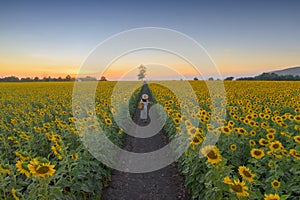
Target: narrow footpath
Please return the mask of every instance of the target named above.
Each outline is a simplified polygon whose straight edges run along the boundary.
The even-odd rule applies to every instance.
[[[176,163],[174,163],[156,171],[145,173],[128,173],[115,170],[112,171],[111,180],[107,188],[104,189],[102,199],[105,200],[178,200],[176,199],[185,200],[189,200],[191,199],[184,187],[184,177],[178,171]],[[125,139],[123,149],[128,151],[140,153],[144,153],[160,149],[168,143],[167,137],[161,131],[154,136],[147,138],[138,138],[127,135]],[[142,126],[144,123],[140,118],[140,110],[137,109],[133,119],[135,123]],[[150,102],[152,101],[152,97],[147,85],[144,85],[141,90],[141,94],[148,94]]]

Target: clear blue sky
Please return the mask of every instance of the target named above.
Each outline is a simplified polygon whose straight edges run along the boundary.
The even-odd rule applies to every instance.
[[[25,76],[62,75],[76,72],[82,61],[97,44],[112,35],[125,30],[138,27],[153,26],[169,28],[182,32],[192,37],[205,47],[220,69],[224,76],[237,76],[258,74],[263,71],[296,65],[300,65],[300,1],[182,1],[65,1],[12,1],[0,1],[0,76],[10,75]]]

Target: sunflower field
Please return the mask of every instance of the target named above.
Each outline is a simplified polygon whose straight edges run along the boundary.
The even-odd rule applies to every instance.
[[[96,159],[88,152],[80,140],[81,133],[76,130],[72,109],[72,101],[73,83],[43,83],[0,83],[0,130],[0,199],[100,199],[102,189],[108,183],[111,170]],[[109,138],[116,144],[121,144],[123,136],[122,131],[113,122],[112,115],[110,111],[109,98],[114,87],[114,82],[99,83],[95,101],[97,113],[100,125],[107,130]],[[89,113],[89,108],[78,107],[75,112],[85,112]]]
[[[186,134],[190,145],[183,155],[178,160],[179,169],[185,176],[185,185],[189,189],[193,199],[241,199],[290,200],[299,199],[300,195],[300,82],[225,81],[226,101],[223,105],[226,111],[225,119],[215,117],[223,126],[215,127],[211,122],[213,108],[210,94],[204,81],[189,81],[199,101],[193,104],[183,105],[173,92],[158,82],[148,83],[156,103],[161,104],[166,112],[168,117],[164,126],[164,130],[170,141],[179,134]],[[82,133],[76,129],[72,108],[72,95],[74,83],[47,83],[0,83],[0,199],[100,199],[103,189],[110,179],[111,170],[91,155],[81,141]],[[99,82],[95,99],[95,110],[100,127],[106,130],[107,135],[112,142],[121,146],[125,135],[113,119],[114,107],[110,101],[116,82]],[[127,91],[123,92],[133,93],[132,98],[122,100],[129,104],[130,114],[132,115],[137,106],[139,91]],[[93,116],[90,105],[84,105],[75,108],[75,114],[85,113],[87,117],[81,120],[89,121]],[[213,145],[201,146],[208,134],[219,134],[218,142]],[[193,120],[199,122],[196,127],[179,111],[184,108]],[[182,85],[181,81],[172,81],[173,86],[180,89]],[[89,124],[91,129],[96,129],[96,124]],[[189,93],[182,90],[183,94],[188,97]],[[183,123],[185,128],[178,126]],[[200,155],[206,156],[201,159]]]
[[[198,98],[197,104],[183,105],[179,102],[174,93],[167,88],[158,83],[149,84],[156,101],[162,105],[169,117],[164,127],[165,131],[171,141],[178,134],[187,134],[190,145],[178,162],[180,170],[186,177],[186,187],[190,189],[193,199],[258,199],[273,200],[286,199],[295,200],[300,198],[300,181],[300,82],[246,81],[225,81],[224,85],[226,92],[226,104],[222,105],[226,108],[226,119],[217,118],[223,126],[215,127],[211,124],[212,110],[211,95],[208,90],[204,81],[189,81]],[[217,143],[212,145],[201,146],[207,135],[220,133]],[[194,120],[198,120],[199,124],[196,128],[180,111],[183,106]],[[174,81],[175,86],[180,88],[182,84],[178,81]],[[184,129],[179,126],[180,122],[185,124]],[[198,156],[203,154],[205,158]]]

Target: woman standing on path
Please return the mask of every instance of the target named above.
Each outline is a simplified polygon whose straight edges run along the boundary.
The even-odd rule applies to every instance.
[[[143,94],[140,102],[141,108],[140,106],[141,111],[140,114],[140,118],[144,121],[142,122],[147,122],[148,116],[147,110],[148,108],[148,104],[152,103],[148,100],[148,96],[147,94]]]

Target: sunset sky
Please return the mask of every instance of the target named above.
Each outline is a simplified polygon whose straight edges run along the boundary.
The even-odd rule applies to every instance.
[[[94,1],[12,1],[0,1],[0,77],[13,75],[19,77],[50,76],[54,77],[70,75],[76,76],[80,67],[91,51],[101,42],[115,34],[130,29],[142,27],[160,27],[172,29],[183,33],[193,38],[204,47],[219,69],[223,77],[232,76],[236,77],[257,75],[263,72],[295,66],[300,66],[300,1],[265,1],[178,1]],[[112,80],[122,76],[140,64],[150,62],[153,57],[149,57],[149,51],[144,51],[121,59],[104,74],[107,78]],[[166,54],[160,54],[156,53],[152,54],[156,64],[160,59],[186,77],[198,76],[190,66],[180,60]],[[166,69],[161,68],[153,70],[160,73],[152,73],[149,65],[149,79],[177,77]]]

